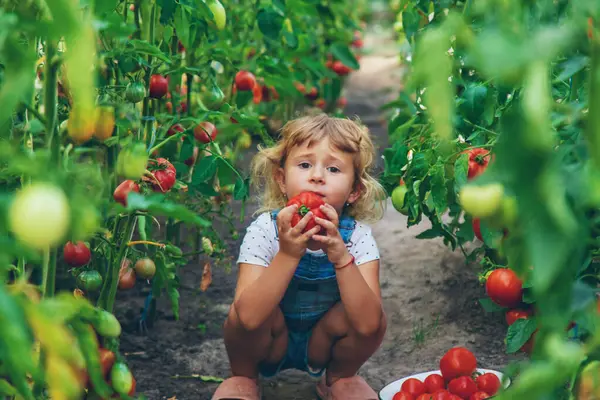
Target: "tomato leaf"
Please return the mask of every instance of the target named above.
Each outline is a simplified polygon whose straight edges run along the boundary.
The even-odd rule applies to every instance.
[[[257,20],[259,29],[263,35],[267,38],[275,41],[278,40],[283,24],[284,17],[273,7],[271,7],[260,9],[257,15]]]
[[[465,153],[459,156],[456,160],[454,164],[454,173],[455,183],[454,185],[455,193],[459,192],[461,187],[467,183],[468,171],[468,161],[469,155]]]
[[[213,178],[217,170],[217,158],[213,156],[206,156],[199,161],[195,167],[192,178],[192,186],[200,183],[205,183]]]
[[[233,195],[235,200],[242,200],[248,197],[249,191],[249,184],[250,178],[242,179],[238,177],[235,184],[234,191]]]
[[[489,313],[498,312],[502,312],[506,309],[502,307],[493,302],[489,297],[485,297],[478,300],[484,311]]]
[[[253,99],[253,95],[252,91],[237,91],[236,96],[236,105],[238,109],[240,109],[244,107]]]
[[[436,164],[430,171],[431,181],[431,197],[435,211],[439,219],[448,207],[447,204],[447,190],[445,178],[445,171],[444,166],[440,164]]]
[[[132,39],[127,42],[129,45],[133,45],[133,47],[137,53],[147,54],[157,58],[162,61],[166,63],[170,64],[171,62],[170,58],[165,55],[159,48],[145,41],[140,40],[136,39]]]
[[[200,183],[193,185],[193,189],[197,192],[198,192],[207,197],[211,197],[216,196],[219,194],[214,188],[212,184],[206,183]]]
[[[340,61],[346,66],[356,70],[360,69],[360,65],[352,53],[350,49],[345,43],[338,42],[331,45],[330,50],[333,56]]]
[[[201,217],[194,212],[182,205],[167,201],[165,195],[161,194],[154,194],[146,196],[135,192],[129,192],[127,199],[127,211],[146,210],[154,215],[158,215],[175,218],[181,220],[201,226],[207,227],[212,225],[211,221],[205,219]]]
[[[515,353],[526,343],[537,328],[537,322],[534,316],[526,319],[522,318],[515,321],[513,324],[509,326],[506,338],[507,343],[506,348],[507,353]]]

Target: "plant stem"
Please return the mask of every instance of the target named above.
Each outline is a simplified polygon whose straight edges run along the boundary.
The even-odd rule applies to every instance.
[[[44,110],[46,122],[45,127],[47,138],[47,146],[51,151],[53,161],[58,161],[59,156],[60,142],[58,137],[55,138],[55,127],[57,116],[57,109],[56,105],[57,101],[57,82],[58,64],[53,62],[56,51],[56,43],[49,40],[46,45],[46,53],[44,97]]]
[[[107,275],[110,279],[110,283],[108,297],[106,300],[106,305],[105,309],[110,312],[112,312],[116,295],[118,285],[121,262],[125,257],[128,248],[127,244],[131,239],[135,226],[135,222],[137,218],[134,214],[130,214],[127,218],[124,237],[122,239],[119,249],[117,259],[113,261],[111,265],[109,265],[109,272]]]
[[[53,297],[55,293],[56,278],[57,262],[57,254],[58,252],[56,248],[51,250],[50,255],[48,269],[47,279],[46,284],[45,297]]]
[[[47,290],[47,286],[49,275],[50,251],[49,247],[43,251],[42,272],[42,276],[41,291],[44,297],[45,295],[46,297]]]

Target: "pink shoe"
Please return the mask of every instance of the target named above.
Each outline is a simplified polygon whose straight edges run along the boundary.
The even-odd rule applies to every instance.
[[[317,385],[316,389],[318,397],[322,400],[379,400],[377,393],[373,390],[363,378],[357,375],[351,377],[338,379],[333,385],[329,386],[326,385],[326,378],[325,374]]]

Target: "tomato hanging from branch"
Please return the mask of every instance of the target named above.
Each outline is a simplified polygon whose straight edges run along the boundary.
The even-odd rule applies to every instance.
[[[78,241],[76,244],[70,241],[64,245],[63,250],[63,255],[65,262],[71,266],[76,267],[80,267],[86,265],[90,261],[91,257],[91,252],[87,245],[82,241]]]

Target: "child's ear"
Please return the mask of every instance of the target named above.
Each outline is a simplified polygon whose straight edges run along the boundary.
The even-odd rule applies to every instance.
[[[278,167],[275,172],[275,179],[282,193],[285,194],[286,192],[285,177],[285,173],[283,168],[282,167]]]
[[[347,203],[353,204],[356,200],[357,201],[361,194],[362,185],[358,184],[356,184],[352,192],[350,194],[348,198]]]

